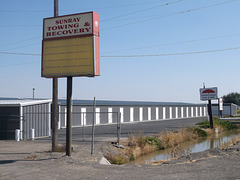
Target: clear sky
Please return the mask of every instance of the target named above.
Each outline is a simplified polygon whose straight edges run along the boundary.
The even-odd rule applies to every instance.
[[[219,97],[232,92],[240,92],[239,76],[240,68],[240,0],[123,0],[119,1],[107,0],[93,0],[89,1],[75,0],[59,0],[59,15],[71,14],[92,11],[100,13],[100,36],[101,76],[93,78],[85,78],[75,77],[73,83],[73,98],[86,100],[95,98],[101,100],[118,100],[187,102],[200,103],[199,89],[205,83],[207,87],[218,87]],[[53,17],[53,0],[0,0],[0,97],[17,97],[21,98],[32,97],[32,89],[35,88],[35,97],[42,98],[52,98],[52,79],[41,78],[41,47],[43,18]],[[66,98],[66,78],[60,78],[59,83],[59,98]],[[18,54],[23,52],[25,55]]]

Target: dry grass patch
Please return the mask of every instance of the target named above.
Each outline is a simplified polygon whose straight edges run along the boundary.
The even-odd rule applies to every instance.
[[[207,135],[207,133],[203,130],[199,128],[194,127],[171,132],[171,131],[160,133],[157,135],[147,136],[143,136],[143,134],[142,133],[136,134],[130,134],[127,140],[121,142],[121,144],[126,148],[122,149],[117,149],[118,153],[114,152],[112,155],[109,151],[105,156],[111,163],[116,164],[120,164],[135,160],[136,159],[141,156],[151,153],[157,150],[165,149],[167,148],[174,147],[173,157],[174,157],[178,156],[177,152],[181,148],[180,144],[184,142],[196,140]]]
[[[39,157],[36,155],[30,155],[26,157],[25,160],[35,160]]]

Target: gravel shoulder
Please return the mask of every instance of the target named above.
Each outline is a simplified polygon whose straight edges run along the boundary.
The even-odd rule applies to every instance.
[[[162,164],[154,165],[109,165],[103,165],[99,163],[103,156],[102,149],[108,145],[108,143],[99,142],[95,144],[95,148],[94,155],[90,155],[90,150],[91,144],[86,142],[81,142],[73,144],[74,150],[71,157],[66,156],[65,153],[56,153],[50,152],[51,146],[51,142],[47,141],[23,141],[19,142],[13,141],[0,141],[0,179],[51,179],[93,179],[141,179],[240,179],[240,142],[228,148],[219,150],[218,149],[208,150],[203,152],[191,154],[172,161],[168,161]]]

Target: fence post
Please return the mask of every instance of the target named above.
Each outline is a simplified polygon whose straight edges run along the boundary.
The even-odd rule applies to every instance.
[[[92,129],[92,136],[91,151],[91,156],[93,154],[94,148],[94,135],[95,127],[94,129],[95,125],[95,115],[96,101],[94,96],[94,98],[93,113]]]
[[[20,116],[20,140],[23,140],[23,126],[24,116]]]
[[[15,132],[15,141],[20,141],[20,129],[16,129]]]
[[[30,131],[30,139],[33,140],[35,139],[35,131],[36,130],[32,129]]]
[[[82,115],[82,119],[81,117],[82,121],[82,140],[85,141],[84,136],[85,136],[85,132],[84,119],[84,112],[82,113],[81,111]]]
[[[117,143],[120,144],[120,140],[121,130],[121,113],[118,113],[117,116]]]

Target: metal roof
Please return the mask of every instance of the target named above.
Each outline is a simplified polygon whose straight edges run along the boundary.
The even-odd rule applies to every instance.
[[[188,103],[180,102],[157,102],[137,101],[119,101],[101,100],[96,100],[96,105],[99,106],[180,106],[197,105],[201,105],[199,104]],[[51,103],[53,101],[50,99],[43,99],[19,98],[1,98],[0,96],[0,106],[25,106],[37,104],[47,103]],[[93,100],[80,100],[72,99],[73,105],[86,106],[93,106]],[[64,99],[59,99],[58,102],[59,105],[66,105],[66,100]]]
[[[13,98],[1,98],[0,96],[0,106],[25,106],[39,104],[47,103],[51,103],[53,101],[49,99],[29,99],[25,98],[27,99]]]
[[[175,106],[179,106],[196,105],[191,103],[175,102],[155,102],[137,101],[112,101],[100,100],[96,100],[96,105],[99,106]],[[73,100],[73,105],[91,106],[93,105],[93,100]],[[62,99],[58,99],[60,100],[58,101],[60,105],[66,105],[66,100]],[[198,105],[200,104],[195,104]]]

